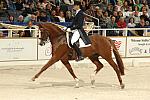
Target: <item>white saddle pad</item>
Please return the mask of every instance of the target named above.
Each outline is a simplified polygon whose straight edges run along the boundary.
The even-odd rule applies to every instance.
[[[79,38],[79,48],[87,47],[91,46],[91,44],[85,45],[85,44],[81,38]],[[72,47],[69,45],[69,32],[66,32],[67,34],[66,33],[67,43],[70,48]]]

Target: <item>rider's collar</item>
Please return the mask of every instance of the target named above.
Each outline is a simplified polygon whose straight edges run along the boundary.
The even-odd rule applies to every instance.
[[[76,9],[76,16],[77,14],[77,13],[82,9],[78,9],[77,11]]]

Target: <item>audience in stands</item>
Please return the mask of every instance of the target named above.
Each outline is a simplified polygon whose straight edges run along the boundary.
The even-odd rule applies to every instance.
[[[85,20],[88,21],[96,23],[94,24],[96,25],[100,25],[102,29],[103,28],[122,28],[129,27],[127,28],[133,27],[137,27],[142,28],[146,26],[147,26],[150,21],[150,0],[91,0],[89,3],[88,0],[81,0],[82,2],[82,8],[85,12],[87,14],[94,17],[99,19],[99,24],[97,20],[86,16]],[[64,0],[58,0],[55,2],[56,0],[1,0],[0,5],[0,21],[6,21],[13,24],[14,22],[25,23],[30,22],[28,21],[37,22],[71,22],[72,19],[74,15],[74,11],[73,11],[69,9],[73,6],[71,5],[65,4],[65,2],[60,2]],[[111,31],[107,31],[107,35],[112,35],[117,34],[119,33],[115,33],[115,32],[111,34],[109,32]],[[1,14],[2,8],[6,8],[4,13],[7,13],[5,14]],[[138,33],[140,35],[144,35],[139,33]],[[114,23],[113,19],[114,20],[116,21]]]

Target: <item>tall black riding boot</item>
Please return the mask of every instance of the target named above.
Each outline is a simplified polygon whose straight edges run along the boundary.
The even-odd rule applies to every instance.
[[[74,42],[73,47],[77,54],[78,58],[75,60],[78,61],[85,59],[84,58],[82,55],[82,54],[78,46],[77,46]]]

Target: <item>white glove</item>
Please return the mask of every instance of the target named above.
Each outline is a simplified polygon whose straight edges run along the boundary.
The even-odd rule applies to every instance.
[[[71,32],[71,29],[69,28],[68,27],[66,31],[68,32]]]
[[[62,30],[66,31],[67,27],[63,27],[65,28],[62,28]]]

